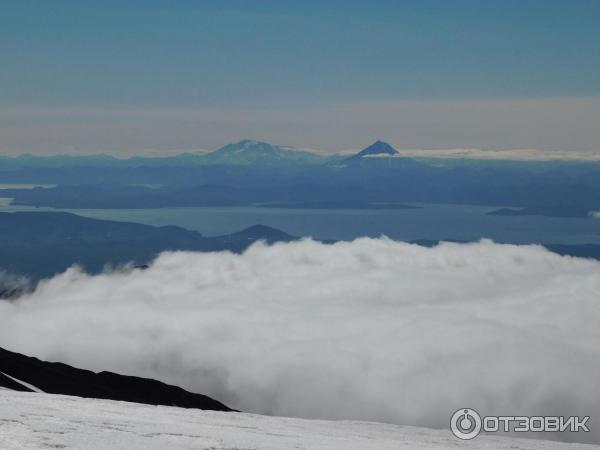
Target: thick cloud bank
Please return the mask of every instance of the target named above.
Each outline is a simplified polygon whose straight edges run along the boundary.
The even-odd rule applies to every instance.
[[[41,284],[33,293],[14,302],[0,301],[0,347],[96,370],[104,369],[157,378],[213,397],[245,411],[316,418],[352,418],[447,428],[451,412],[461,407],[473,407],[485,415],[500,414],[591,415],[592,432],[567,438],[600,441],[600,262],[559,256],[535,246],[498,245],[488,241],[471,244],[442,244],[431,249],[384,239],[361,239],[329,246],[308,240],[270,246],[256,244],[244,253],[163,253],[149,269],[90,276],[73,269]]]

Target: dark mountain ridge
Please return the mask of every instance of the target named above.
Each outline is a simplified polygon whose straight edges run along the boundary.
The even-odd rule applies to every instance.
[[[260,240],[270,243],[277,241],[290,241],[296,238],[281,231],[265,226],[255,226],[230,235],[206,237],[197,232],[174,226],[157,227],[136,223],[92,219],[65,212],[15,212],[11,213],[0,213],[0,270],[29,277],[34,283],[41,278],[53,276],[76,264],[91,273],[98,273],[108,266],[114,267],[128,263],[140,266],[148,263],[163,251],[187,250],[192,251],[224,251],[241,252],[253,243]],[[9,285],[0,287],[0,291],[7,293],[23,291],[24,287],[12,281],[20,279],[14,277]]]
[[[129,268],[142,269],[163,251],[228,251],[240,253],[257,241],[264,241],[268,243],[287,242],[298,239],[282,231],[263,225],[256,225],[235,233],[220,236],[206,237],[197,232],[174,226],[155,227],[136,223],[92,219],[69,213],[45,212],[17,212],[13,213],[0,213],[0,298],[15,298],[33,289],[40,279],[53,276],[76,264],[92,274],[127,264]],[[548,249],[560,254],[600,259],[600,245],[563,245],[544,243]],[[433,245],[439,241],[415,241],[420,245]]]
[[[189,392],[179,387],[166,384],[156,380],[131,376],[127,376],[105,371],[97,373],[91,371],[75,368],[63,363],[44,361],[0,348],[0,386],[8,389],[26,392],[35,392],[28,384],[48,394],[59,394],[90,398],[106,399],[156,405],[162,405],[220,411],[233,411],[231,408],[207,396]]]

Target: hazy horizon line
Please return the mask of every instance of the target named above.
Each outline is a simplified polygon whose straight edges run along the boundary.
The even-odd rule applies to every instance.
[[[185,151],[207,151],[242,138],[276,143],[287,146],[311,150],[319,154],[349,153],[361,149],[380,138],[405,151],[426,151],[429,158],[437,152],[454,150],[453,157],[466,150],[472,155],[488,158],[491,152],[517,152],[516,159],[536,159],[544,153],[555,159],[558,152],[573,153],[575,159],[588,158],[591,153],[600,151],[600,131],[596,119],[600,114],[600,97],[555,97],[550,98],[455,100],[401,100],[300,104],[295,103],[276,108],[242,107],[164,108],[4,107],[0,107],[0,153],[12,155],[25,153],[38,154],[79,154],[106,153],[126,156],[138,154],[167,155]],[[503,160],[509,153],[500,153]]]
[[[419,159],[465,160],[532,161],[600,161],[600,150],[556,149],[512,148],[501,149],[471,148],[398,148],[392,143],[385,141],[397,150],[398,155],[383,155],[387,157],[403,157]],[[324,158],[336,156],[352,156],[367,147],[338,150],[326,150],[302,147],[296,147],[288,145],[268,142],[264,140],[248,139],[241,139],[238,141],[230,142],[214,149],[194,148],[170,149],[166,148],[158,149],[153,148],[145,149],[122,149],[118,150],[102,149],[91,151],[79,151],[75,149],[71,151],[43,152],[26,151],[13,153],[0,151],[0,157],[5,158],[17,159],[23,157],[47,158],[66,157],[108,157],[120,160],[126,160],[138,158],[147,159],[165,159],[188,155],[202,156],[209,154],[229,145],[234,145],[248,140],[284,148],[294,151],[308,152]]]

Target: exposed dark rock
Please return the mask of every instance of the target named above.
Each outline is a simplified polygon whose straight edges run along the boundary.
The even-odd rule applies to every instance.
[[[78,369],[62,363],[44,361],[0,348],[0,387],[22,391],[32,391],[26,386],[11,378],[30,384],[46,393],[115,400],[157,405],[163,405],[221,411],[233,411],[231,408],[207,396],[189,392],[179,387],[166,384],[156,380],[105,372],[96,373],[91,371]]]

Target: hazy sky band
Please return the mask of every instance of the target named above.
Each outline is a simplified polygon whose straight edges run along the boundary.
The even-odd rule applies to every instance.
[[[4,1],[0,6],[0,50],[4,56],[0,68],[0,103],[2,107],[0,151],[64,151],[71,149],[211,148],[246,136],[323,149],[359,148],[373,138],[389,139],[399,147],[483,147],[598,148],[598,134],[579,119],[568,143],[555,139],[552,131],[558,126],[564,138],[568,125],[557,125],[555,116],[584,117],[588,107],[567,112],[550,112],[539,127],[534,117],[531,136],[500,134],[506,130],[502,124],[470,122],[468,112],[459,121],[443,118],[449,104],[459,105],[466,101],[485,102],[492,109],[500,100],[533,102],[561,98],[595,101],[600,94],[600,3],[596,1],[508,1],[284,1],[105,1]],[[155,141],[150,139],[155,122],[120,122],[109,127],[110,118],[80,124],[77,117],[60,121],[65,109],[147,110],[164,119],[164,128]],[[417,109],[440,105],[427,122],[434,125],[429,136],[378,114],[380,103],[419,104]],[[289,121],[285,118],[303,111],[340,108],[342,116],[333,118],[333,127],[295,129],[300,125],[312,126],[310,118]],[[197,124],[201,132],[195,133],[173,119],[168,110],[192,110],[192,123],[200,110],[213,115]],[[361,142],[349,131],[357,127],[352,120],[371,108]],[[47,114],[41,124],[36,115],[7,116],[7,110],[55,110],[57,115]],[[255,118],[235,119],[247,113],[259,115]],[[514,115],[527,118],[515,108]]]
[[[326,103],[284,108],[102,108],[0,108],[0,152],[6,154],[33,153],[87,153],[104,152],[120,155],[141,154],[172,154],[187,150],[212,150],[231,142],[246,138],[326,152],[335,152],[360,149],[378,139],[384,139],[399,149],[446,149],[450,148],[572,150],[600,151],[600,130],[597,123],[600,112],[600,98],[547,98],[543,99],[503,99]]]

